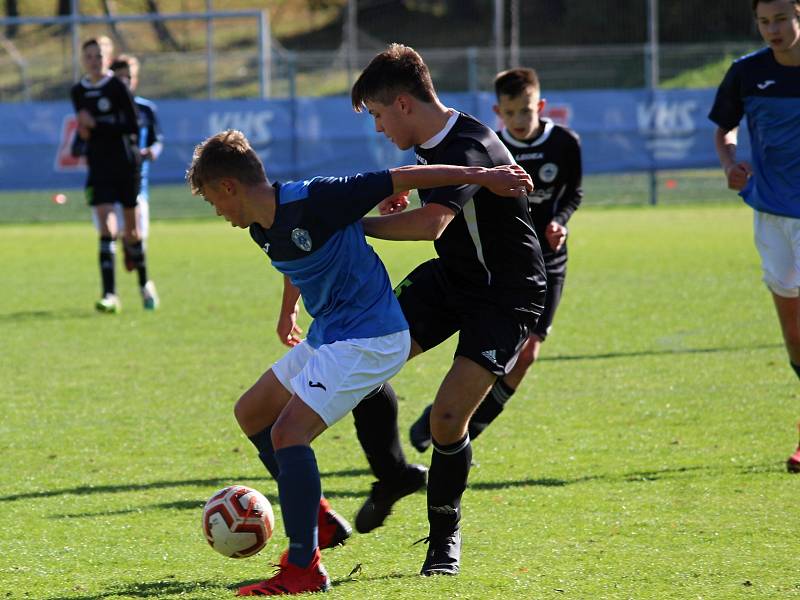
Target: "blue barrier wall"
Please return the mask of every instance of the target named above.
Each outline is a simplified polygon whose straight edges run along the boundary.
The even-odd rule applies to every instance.
[[[313,175],[338,175],[412,163],[413,154],[399,151],[375,130],[370,115],[353,113],[347,97],[264,100],[199,101],[159,100],[158,113],[165,136],[165,150],[150,172],[154,183],[180,183],[196,144],[219,130],[234,128],[244,131],[263,160],[269,177],[284,180]],[[585,173],[604,173],[711,167],[719,166],[712,142],[713,124],[706,118],[713,99],[714,90],[606,91],[555,92],[547,96],[546,114],[576,130],[582,137]],[[0,189],[52,189],[82,186],[86,168],[68,155],[68,144],[75,125],[71,105],[66,102],[0,104]],[[492,111],[493,95],[486,93],[445,94],[442,99],[446,105],[468,112],[496,128],[498,120]],[[748,154],[747,135],[741,135],[742,157]]]

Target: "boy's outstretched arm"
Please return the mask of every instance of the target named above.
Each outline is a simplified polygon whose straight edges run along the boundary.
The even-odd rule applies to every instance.
[[[393,185],[393,189],[395,193],[413,189],[423,189],[448,186],[467,185],[477,185],[488,189],[498,195],[512,197],[519,196],[533,190],[533,185],[530,175],[520,166],[515,164],[499,166],[493,168],[450,165],[417,165],[400,167],[390,170]]]

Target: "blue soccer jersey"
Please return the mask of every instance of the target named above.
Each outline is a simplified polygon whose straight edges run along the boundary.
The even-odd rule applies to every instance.
[[[155,159],[160,153],[163,143],[163,136],[157,116],[157,112],[156,105],[151,101],[142,97],[136,96],[134,99],[138,112],[139,118],[139,144],[140,148],[146,148],[150,147]],[[149,173],[151,160],[142,160],[141,173],[141,182],[139,196],[140,201],[149,201]]]
[[[256,223],[250,226],[251,237],[266,253],[277,270],[289,277],[293,284],[299,288],[307,311],[314,319],[308,331],[307,342],[313,347],[348,339],[377,337],[406,330],[408,326],[392,290],[389,277],[382,262],[366,241],[360,219],[384,198],[393,193],[391,176],[388,171],[335,178],[319,177],[305,181],[274,185],[276,193],[276,212],[273,224],[267,229]]]
[[[754,174],[740,194],[748,205],[759,211],[787,217],[800,218],[800,67],[783,66],[777,62],[770,48],[765,48],[740,58],[733,63],[719,87],[709,118],[724,130],[730,130],[738,126],[743,116],[747,116],[747,123],[752,149],[752,161]]]

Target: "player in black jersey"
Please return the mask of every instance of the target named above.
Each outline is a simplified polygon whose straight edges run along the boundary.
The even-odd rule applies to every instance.
[[[138,130],[136,109],[131,95],[126,86],[104,67],[101,47],[94,38],[83,43],[81,56],[87,75],[71,88],[71,97],[78,121],[78,134],[87,144],[86,152],[89,171],[86,183],[86,198],[94,211],[100,235],[99,259],[102,279],[102,297],[95,305],[100,312],[119,312],[120,306],[115,284],[115,243],[119,230],[114,208],[115,203],[122,204],[124,213],[123,238],[133,244],[141,244],[137,228],[135,210],[139,185],[140,156],[137,144]]]
[[[528,196],[535,229],[541,243],[547,276],[547,291],[544,310],[511,371],[498,379],[487,396],[470,419],[469,434],[473,441],[502,411],[506,403],[518,388],[528,369],[538,358],[541,346],[549,332],[560,301],[566,275],[567,253],[567,223],[581,202],[583,193],[581,187],[582,172],[580,143],[577,135],[569,129],[540,116],[546,101],[541,98],[540,85],[536,71],[526,68],[517,68],[499,73],[494,81],[497,103],[493,108],[505,126],[497,134],[517,161],[533,178],[535,190]],[[429,405],[410,429],[410,441],[418,451],[424,451],[430,446]]]
[[[159,158],[163,147],[163,136],[157,116],[156,105],[151,101],[140,96],[133,96],[138,113],[139,143],[142,162],[140,173],[140,187],[136,206],[137,228],[141,242],[140,245],[123,244],[125,268],[129,271],[136,270],[143,301],[144,308],[148,310],[157,310],[160,301],[154,282],[149,279],[146,258],[146,245],[149,232],[150,215],[149,210],[149,173],[151,163]],[[137,57],[126,54],[121,54],[112,61],[111,68],[116,77],[125,83],[132,94],[138,86],[140,66]],[[122,212],[120,205],[116,205],[118,216]]]
[[[459,572],[461,497],[466,487],[472,452],[467,427],[470,415],[499,378],[510,371],[544,307],[545,273],[540,246],[532,223],[525,193],[513,199],[499,197],[475,185],[420,190],[422,208],[363,220],[365,232],[372,237],[397,240],[432,240],[439,257],[419,265],[394,290],[410,326],[412,341],[411,358],[434,347],[458,332],[458,342],[453,363],[436,394],[430,418],[434,448],[428,483],[429,548],[420,573],[455,575]],[[515,162],[495,133],[472,117],[446,107],[437,99],[426,64],[412,48],[394,44],[373,59],[352,87],[351,99],[356,112],[366,108],[375,120],[376,131],[384,133],[399,149],[415,148],[418,164],[450,164],[489,167]],[[354,410],[359,438],[377,476],[376,462],[404,465],[396,432],[396,399],[377,394]],[[381,525],[392,505],[405,492],[401,478],[381,477],[356,517],[356,528],[363,533]],[[393,428],[385,424],[393,416]]]

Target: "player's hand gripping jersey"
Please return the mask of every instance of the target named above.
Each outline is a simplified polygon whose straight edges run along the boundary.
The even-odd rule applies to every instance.
[[[545,232],[547,226],[552,220],[564,226],[581,203],[583,192],[581,188],[582,170],[580,144],[578,136],[568,128],[554,124],[551,120],[543,118],[544,130],[538,137],[527,141],[519,141],[512,137],[505,128],[498,135],[514,158],[530,175],[534,184],[534,190],[528,196],[534,226],[540,241],[545,263],[552,270],[566,263],[567,250],[565,242],[558,251],[553,251],[546,241]]]
[[[721,129],[728,131],[738,126],[742,118],[746,115],[752,150],[753,174],[740,194],[748,205],[759,211],[792,218],[800,218],[800,68],[780,65],[768,47],[734,61],[718,89],[714,104],[709,116]]]
[[[308,343],[314,348],[346,339],[378,337],[409,329],[393,293],[388,274],[375,252],[366,242],[360,219],[376,205],[378,200],[393,194],[393,185],[389,171],[337,178],[317,177],[308,181],[274,184],[276,192],[276,210],[274,223],[267,229],[256,223],[250,226],[251,237],[268,255],[276,269],[289,277],[294,285],[299,288],[307,311],[314,319],[307,336]]]
[[[466,294],[480,295],[513,310],[539,315],[542,310],[541,300],[546,281],[541,249],[531,219],[526,198],[504,198],[476,185],[419,190],[422,204],[439,203],[454,210],[457,214],[434,244],[450,282]],[[494,132],[472,117],[463,113],[455,113],[445,129],[425,146],[415,146],[418,164],[446,164],[491,167],[514,163],[513,158]]]
[[[132,96],[124,83],[110,73],[94,85],[86,77],[71,88],[71,98],[76,113],[83,109],[87,110],[95,120],[97,126],[92,129],[86,152],[89,169],[89,185],[100,183],[116,183],[123,179],[138,178],[141,161],[137,143],[138,130],[137,115]]]

